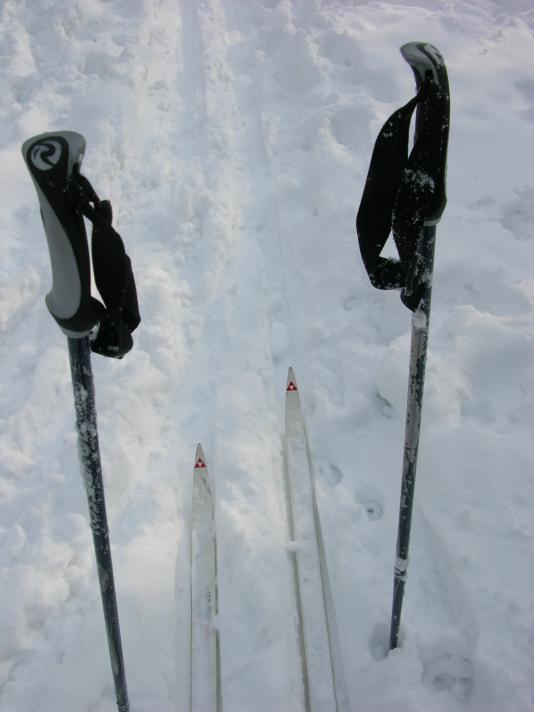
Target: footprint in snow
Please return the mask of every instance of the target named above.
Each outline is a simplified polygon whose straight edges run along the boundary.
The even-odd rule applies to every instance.
[[[328,468],[325,473],[325,478],[332,488],[340,484],[343,478],[343,474],[339,468],[336,465],[330,464]]]
[[[374,521],[378,520],[382,517],[383,509],[381,504],[376,500],[371,499],[361,503],[365,509],[368,517],[370,521]]]
[[[517,191],[517,200],[510,204],[504,209],[501,220],[502,226],[512,234],[517,241],[526,241],[532,238],[532,231],[531,226],[534,219],[534,209],[533,204],[534,192],[534,188],[527,187]]]
[[[382,518],[383,510],[383,499],[381,493],[376,489],[372,487],[366,487],[358,490],[355,495],[358,502],[365,510],[369,521],[377,521]]]
[[[439,654],[439,656],[426,662],[423,667],[422,680],[423,684],[438,692],[446,691],[453,695],[459,702],[467,702],[472,692],[474,684],[474,673],[472,665],[468,658],[458,654],[449,652]]]

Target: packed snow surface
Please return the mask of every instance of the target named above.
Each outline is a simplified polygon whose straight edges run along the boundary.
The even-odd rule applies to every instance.
[[[136,274],[142,318],[133,350],[122,362],[93,357],[101,447],[131,709],[137,712],[187,712],[189,704],[189,534],[195,445],[202,441],[215,492],[218,553],[222,699],[225,712],[303,712],[290,557],[303,543],[290,541],[285,507],[282,448],[287,366],[296,368],[317,482],[317,494],[350,700],[353,712],[531,712],[534,707],[534,453],[533,449],[534,327],[533,231],[534,7],[531,0],[403,0],[399,3],[345,0],[6,0],[1,3],[1,343],[3,388],[0,393],[0,707],[3,712],[113,712],[115,705],[84,490],[79,471],[66,340],[43,304],[52,277],[34,188],[19,153],[23,140],[48,130],[75,129],[88,139],[84,170],[101,196],[110,198]],[[397,50],[413,39],[434,43],[446,59],[452,96],[447,208],[438,229],[429,357],[410,560],[400,648],[385,656],[392,587],[407,379],[410,315],[395,293],[372,289],[358,254],[354,222],[375,137],[386,118],[414,95],[413,74]]]

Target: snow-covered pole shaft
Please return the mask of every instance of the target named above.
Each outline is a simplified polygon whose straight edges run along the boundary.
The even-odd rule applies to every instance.
[[[412,319],[410,357],[402,477],[396,552],[389,646],[390,650],[398,647],[401,615],[407,571],[418,453],[424,389],[431,302],[431,281],[429,280],[418,308]],[[427,267],[431,275],[433,264],[436,229],[435,225],[424,227],[424,240]]]
[[[401,492],[395,565],[389,648],[394,650],[398,645],[402,606],[407,572],[410,537],[422,411],[430,315],[436,226],[440,219],[446,204],[445,187],[446,159],[449,119],[449,89],[445,64],[439,52],[431,45],[420,43],[409,43],[401,48],[402,55],[413,69],[418,90],[428,81],[432,86],[432,98],[420,104],[417,109],[415,140],[416,146],[420,134],[425,131],[427,139],[421,152],[433,184],[432,196],[425,212],[421,236],[416,247],[417,253],[414,260],[419,273],[414,282],[418,282],[421,296],[412,319],[410,360]],[[410,297],[410,287],[404,292]]]
[[[91,354],[88,337],[76,338],[68,337],[68,344],[76,417],[80,465],[88,500],[90,523],[94,545],[111,665],[114,682],[117,705],[119,712],[128,712],[129,706],[113,571],[99,447],[93,378],[91,363]]]
[[[94,388],[88,335],[97,322],[103,310],[102,304],[91,297],[90,288],[91,279],[89,253],[83,217],[75,208],[69,198],[69,186],[73,171],[80,168],[85,148],[85,140],[80,134],[68,131],[38,135],[23,143],[22,152],[37,191],[43,223],[50,253],[53,285],[46,299],[48,309],[67,337],[74,395],[80,463],[88,500],[90,523],[93,539],[118,711],[128,712],[129,707],[116,599],[98,439]]]

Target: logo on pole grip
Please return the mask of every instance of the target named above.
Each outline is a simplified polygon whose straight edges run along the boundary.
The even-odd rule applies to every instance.
[[[62,146],[60,142],[54,139],[50,139],[34,145],[31,150],[30,157],[31,161],[35,168],[41,171],[47,171],[54,167],[60,160],[62,151]]]

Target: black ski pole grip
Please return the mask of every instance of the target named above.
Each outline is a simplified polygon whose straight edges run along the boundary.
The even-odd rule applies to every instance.
[[[82,338],[92,330],[104,310],[103,305],[91,296],[91,279],[90,262],[87,239],[83,217],[71,200],[69,194],[69,185],[73,171],[81,166],[86,144],[84,137],[72,131],[60,131],[41,134],[25,141],[22,147],[22,153],[37,192],[50,255],[52,275],[52,287],[46,298],[46,304],[51,314],[67,336],[73,338]]]
[[[423,97],[416,110],[414,146],[418,146],[420,158],[427,168],[435,184],[431,200],[425,214],[424,225],[429,226],[438,224],[446,205],[446,167],[449,125],[450,102],[448,76],[444,60],[438,49],[429,43],[411,42],[402,46],[400,52],[413,71],[418,91],[423,91]]]

